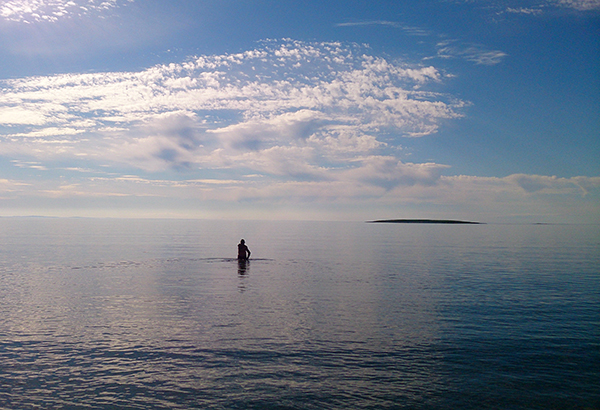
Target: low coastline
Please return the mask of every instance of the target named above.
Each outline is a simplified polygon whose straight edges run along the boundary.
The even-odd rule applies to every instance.
[[[393,223],[416,224],[485,224],[480,222],[469,221],[453,220],[447,220],[425,219],[387,219],[385,220],[381,220],[367,221],[367,223]]]

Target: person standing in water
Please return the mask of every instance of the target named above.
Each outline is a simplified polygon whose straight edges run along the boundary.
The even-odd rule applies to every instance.
[[[248,260],[250,257],[251,253],[247,246],[245,245],[245,241],[246,240],[242,239],[238,245],[238,260]]]

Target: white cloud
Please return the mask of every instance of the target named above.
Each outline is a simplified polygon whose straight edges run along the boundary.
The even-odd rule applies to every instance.
[[[464,44],[455,39],[451,40],[444,39],[437,44],[437,58],[461,58],[479,65],[495,65],[501,63],[507,54],[499,50],[490,50],[485,46],[481,44]],[[409,35],[420,36],[435,36],[434,32],[420,28],[406,25],[396,22],[384,20],[374,20],[370,21],[364,21],[340,23],[336,26],[343,27],[380,26],[397,28],[402,30]],[[531,8],[513,8],[507,7],[506,12],[510,13],[533,14],[538,14],[542,10]],[[423,72],[419,71],[416,75],[423,76]],[[440,38],[446,38],[446,36],[440,36]],[[440,75],[436,71],[435,76]],[[425,58],[430,59],[431,57]]]
[[[593,198],[600,187],[600,177],[564,178],[518,174],[503,178],[481,178],[473,176],[444,176],[449,166],[433,163],[409,163],[400,159],[402,137],[415,137],[433,134],[445,121],[460,118],[467,103],[437,91],[447,78],[433,66],[412,66],[370,55],[366,47],[336,43],[307,43],[288,40],[279,42],[267,42],[259,48],[238,54],[195,57],[182,63],[154,67],[138,72],[85,73],[6,80],[0,83],[0,159],[7,159],[26,176],[36,170],[36,180],[0,180],[0,196],[14,200],[35,196],[55,200],[112,198],[211,201],[322,203],[352,202],[392,208],[408,204],[428,204],[503,211],[501,204],[525,204],[533,210],[547,198]]]
[[[562,178],[528,175],[512,175],[504,178],[468,176],[439,176],[440,168],[437,164],[404,164],[392,158],[369,157],[357,165],[356,171],[342,170],[327,173],[328,179],[281,179],[265,178],[255,175],[229,179],[214,179],[210,178],[177,180],[145,177],[134,175],[113,176],[109,175],[88,176],[81,172],[67,178],[46,180],[36,179],[25,182],[16,180],[0,179],[0,199],[4,200],[0,215],[41,213],[54,214],[47,207],[62,204],[68,208],[76,197],[77,203],[88,205],[78,211],[76,215],[103,216],[128,215],[134,217],[176,215],[183,217],[207,217],[205,209],[212,207],[211,215],[215,217],[256,217],[277,218],[281,213],[298,218],[317,216],[321,218],[381,219],[391,217],[421,217],[466,219],[487,222],[525,221],[534,222],[578,222],[599,223],[597,209],[600,190],[600,177],[584,177]],[[111,212],[98,208],[98,201],[110,204]],[[168,211],[152,208],[157,204],[168,204]],[[31,197],[43,208],[31,208]],[[527,179],[537,180],[538,186],[527,185]],[[344,214],[342,209],[351,209],[351,214]],[[270,211],[252,212],[264,207]],[[302,152],[295,152],[296,158],[301,157]],[[380,178],[374,185],[372,178]],[[274,151],[273,158],[281,154]],[[585,187],[587,195],[580,188]]]
[[[437,184],[440,178],[442,170],[449,167],[442,165],[430,163],[417,164],[400,162],[395,157],[374,156],[368,157],[361,161],[361,165],[355,169],[344,171],[343,176],[346,179],[359,181],[368,184],[382,187],[389,190],[399,186],[411,186],[415,185],[432,186]]]
[[[545,10],[556,7],[565,7],[575,9],[581,11],[588,11],[600,9],[600,0],[533,0],[524,2],[515,0],[509,1],[491,2],[487,0],[457,0],[458,3],[484,3],[487,8],[492,10],[496,9],[496,13],[502,14],[503,13],[539,15]]]
[[[437,44],[438,53],[438,57],[443,58],[462,58],[468,61],[473,62],[479,65],[495,65],[500,63],[501,61],[509,55],[499,50],[488,50],[485,46],[477,44],[471,44],[467,45],[463,44],[459,44],[456,40],[446,40]]]
[[[9,125],[25,124],[28,125],[45,125],[49,120],[45,114],[35,107],[29,109],[26,105],[22,106],[10,106],[8,102],[0,111],[0,124]]]
[[[25,168],[41,170],[47,170],[47,168],[40,163],[31,161],[28,162],[24,161],[14,160],[10,162],[12,162],[14,166],[21,168]]]
[[[139,72],[121,72],[35,77],[4,81],[0,95],[0,124],[6,127],[0,137],[0,150],[25,153],[40,160],[80,155],[87,155],[99,161],[115,162],[151,171],[173,168],[224,167],[248,167],[257,171],[282,175],[283,168],[273,166],[275,155],[290,154],[288,177],[324,174],[322,163],[334,168],[355,167],[348,162],[357,154],[372,155],[378,150],[398,148],[398,136],[412,137],[434,134],[442,121],[461,117],[460,109],[467,103],[434,91],[445,78],[434,66],[412,66],[370,55],[365,47],[335,43],[306,43],[287,40],[279,42],[266,42],[262,48],[232,55],[199,56],[183,63],[158,66]],[[40,149],[39,144],[61,140],[61,149]]]
[[[63,128],[53,127],[49,127],[37,131],[33,131],[24,133],[8,134],[7,137],[23,137],[32,138],[39,137],[58,136],[75,135],[80,134],[85,132],[85,130],[68,127]],[[44,141],[47,142],[55,142],[58,140],[52,140],[50,141]]]
[[[428,36],[433,35],[431,31],[418,27],[403,24],[398,22],[383,20],[372,20],[368,21],[360,21],[340,23],[336,25],[339,27],[350,27],[373,26],[379,26],[390,27],[400,29],[409,35],[416,36]]]
[[[566,7],[573,8],[578,10],[585,11],[591,10],[600,9],[600,0],[558,0],[558,4]]]
[[[94,12],[103,12],[135,0],[106,0],[100,1],[88,0],[10,0],[4,1],[0,5],[0,18],[10,21],[29,23],[46,21],[47,22],[56,22],[65,17],[86,15]]]
[[[534,16],[540,15],[545,11],[549,10],[556,7],[571,8],[582,12],[596,10],[600,9],[600,0],[547,0],[545,1],[540,1],[537,5],[533,5],[530,7],[507,7],[503,12],[513,14],[531,15]],[[502,15],[502,11],[498,13]]]
[[[526,175],[524,174],[515,174],[506,178],[506,180],[516,184],[528,193],[539,193],[558,194],[570,192],[574,190],[581,192],[583,195],[587,195],[589,191],[600,187],[600,177],[590,177],[559,178],[555,176]]]
[[[534,15],[538,15],[542,13],[542,10],[539,8],[528,8],[524,7],[514,8],[508,7],[506,10],[507,13],[516,14]]]

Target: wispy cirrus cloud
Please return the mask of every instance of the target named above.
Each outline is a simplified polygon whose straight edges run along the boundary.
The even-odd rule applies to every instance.
[[[517,14],[533,16],[537,16],[556,8],[564,8],[573,9],[582,12],[587,12],[595,10],[600,10],[600,0],[550,0],[546,1],[540,1],[536,3],[534,2],[528,6],[507,6],[501,13]]]
[[[461,43],[456,40],[445,40],[437,44],[437,58],[461,58],[479,65],[495,65],[501,63],[503,59],[509,55],[501,50],[491,50],[484,46],[479,44],[465,44]]]
[[[600,0],[557,0],[557,3],[562,6],[576,9],[582,11],[596,10],[600,9]]]
[[[509,7],[504,11],[507,13],[515,14],[532,15],[538,15],[542,13],[544,11],[540,8],[516,7],[517,8]]]
[[[500,63],[508,55],[500,50],[491,50],[483,44],[465,43],[457,39],[450,39],[438,40],[445,36],[430,30],[414,26],[406,25],[399,22],[383,20],[367,21],[348,22],[336,24],[339,27],[353,27],[380,26],[398,29],[408,35],[425,37],[429,37],[438,42],[433,45],[437,51],[436,57],[445,59],[458,58],[480,65],[495,65]],[[513,12],[525,12],[525,9],[509,9]],[[431,59],[433,57],[426,57],[425,60]]]
[[[546,12],[562,8],[567,8],[577,10],[582,12],[586,12],[600,9],[600,0],[504,0],[500,1],[478,0],[455,0],[456,3],[468,3],[477,5],[481,5],[492,13],[498,15],[506,13],[510,14],[523,15],[538,16]]]
[[[402,30],[406,34],[416,36],[429,36],[433,34],[433,32],[429,30],[420,27],[404,24],[399,22],[384,20],[371,20],[367,21],[358,21],[339,23],[336,25],[339,27],[350,27],[373,26],[380,26],[396,28]]]

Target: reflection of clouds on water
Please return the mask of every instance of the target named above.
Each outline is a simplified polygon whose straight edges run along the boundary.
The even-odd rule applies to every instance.
[[[258,255],[276,255],[276,259],[251,259],[252,269],[233,258],[199,257],[195,255],[226,255],[237,232],[232,221],[123,221],[113,222],[88,220],[18,221],[18,229],[9,229],[16,221],[0,219],[0,266],[0,313],[3,335],[0,357],[5,393],[13,408],[59,407],[69,400],[88,407],[98,407],[98,391],[106,390],[102,404],[135,407],[204,408],[271,407],[276,399],[296,407],[353,408],[359,399],[365,408],[378,408],[389,402],[417,408],[475,408],[473,397],[491,394],[496,402],[510,395],[510,404],[531,404],[531,391],[515,390],[513,382],[555,374],[553,362],[573,364],[564,374],[577,371],[580,377],[556,392],[582,391],[598,378],[587,348],[597,339],[590,312],[596,312],[597,236],[593,226],[472,225],[450,226],[309,222],[244,222],[244,228],[251,231]],[[82,243],[93,250],[73,261]],[[581,335],[576,341],[565,340],[566,331]],[[106,228],[103,234],[90,235],[93,226]],[[483,375],[480,383],[472,384],[473,374]],[[523,349],[523,340],[539,334]],[[546,386],[533,388],[541,397]],[[582,302],[571,300],[574,293]]]

